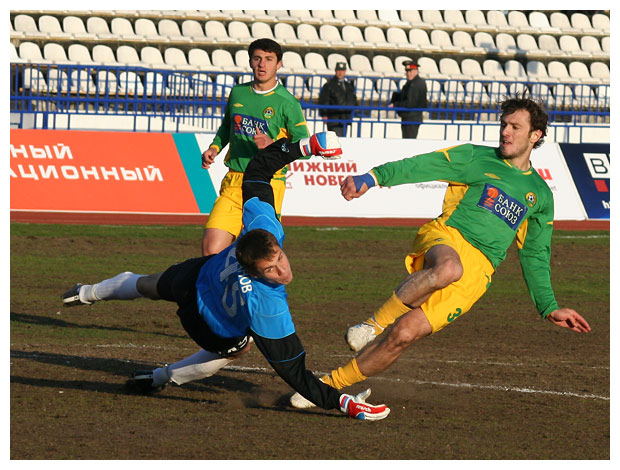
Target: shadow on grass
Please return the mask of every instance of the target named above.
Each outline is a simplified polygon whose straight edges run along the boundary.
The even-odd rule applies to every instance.
[[[137,330],[131,328],[121,327],[109,327],[91,324],[87,325],[82,325],[70,322],[57,318],[51,318],[47,316],[42,316],[29,314],[25,314],[11,311],[10,316],[10,321],[20,322],[18,323],[46,326],[51,326],[63,328],[73,328],[101,330],[124,332],[140,333],[163,336],[173,338],[189,338],[185,335],[171,334],[159,332],[158,331],[152,332]]]

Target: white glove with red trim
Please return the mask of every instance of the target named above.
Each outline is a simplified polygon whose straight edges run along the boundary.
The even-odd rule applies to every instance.
[[[384,405],[374,405],[366,403],[365,401],[370,395],[372,389],[369,389],[354,396],[346,394],[342,394],[340,397],[340,408],[342,412],[353,418],[365,420],[380,420],[386,418],[390,412],[390,409]]]
[[[304,156],[314,155],[323,157],[325,159],[337,159],[341,158],[342,150],[338,137],[334,131],[326,131],[317,133],[308,138],[301,139],[299,143],[301,151]]]

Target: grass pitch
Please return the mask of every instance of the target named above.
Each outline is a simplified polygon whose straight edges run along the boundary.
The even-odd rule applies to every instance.
[[[277,377],[255,349],[216,376],[181,387],[171,386],[155,397],[132,396],[123,389],[124,379],[135,369],[173,362],[198,350],[179,325],[173,304],[142,299],[130,302],[105,302],[77,308],[62,308],[60,294],[76,282],[95,282],[127,270],[143,274],[161,271],[176,262],[199,255],[202,227],[41,225],[11,223],[10,309],[11,377],[10,395],[11,459],[610,459],[610,425],[609,232],[556,232],[553,239],[552,278],[559,305],[575,308],[587,318],[593,329],[589,335],[578,335],[540,320],[527,293],[514,247],[496,274],[489,292],[472,310],[444,330],[415,344],[386,372],[346,391],[357,392],[370,385],[374,391],[370,401],[387,403],[393,410],[382,422],[365,423],[347,419],[336,412],[317,409],[298,411],[286,405],[291,390]],[[295,325],[308,353],[308,368],[322,373],[344,364],[353,356],[342,339],[347,327],[364,319],[388,297],[405,275],[403,260],[417,229],[369,227],[342,228],[287,227],[285,246],[295,277],[288,290]]]

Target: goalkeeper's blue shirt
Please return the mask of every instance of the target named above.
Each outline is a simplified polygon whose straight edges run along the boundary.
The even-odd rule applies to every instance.
[[[200,314],[213,332],[219,336],[228,338],[248,335],[252,331],[265,338],[274,339],[283,338],[295,332],[294,326],[288,304],[285,286],[280,284],[273,284],[266,281],[249,275],[237,260],[235,252],[236,242],[212,258],[202,267],[196,283],[197,293],[197,303]],[[245,203],[243,211],[243,228],[241,235],[253,229],[263,229],[271,232],[282,246],[284,238],[284,230],[277,218],[273,206],[254,197]]]

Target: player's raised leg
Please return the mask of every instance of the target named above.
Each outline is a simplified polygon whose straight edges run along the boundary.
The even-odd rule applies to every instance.
[[[62,295],[63,303],[66,306],[89,305],[101,300],[130,300],[143,297],[154,299],[158,299],[156,285],[161,273],[148,276],[137,274],[127,271],[95,284],[85,284],[77,283]]]

